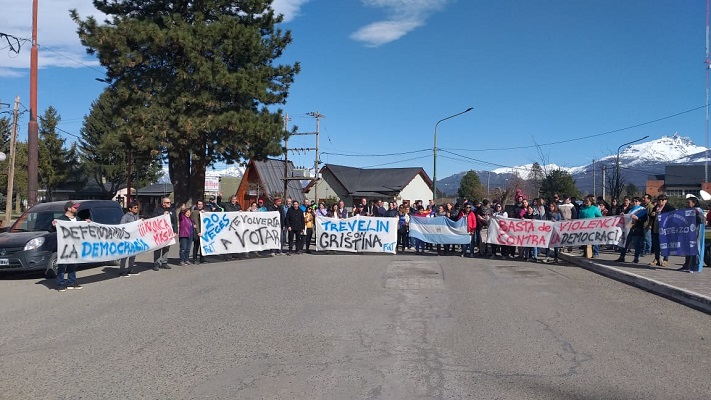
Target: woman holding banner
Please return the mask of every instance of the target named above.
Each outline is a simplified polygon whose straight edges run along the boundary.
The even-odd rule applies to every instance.
[[[409,247],[409,225],[410,219],[409,212],[409,208],[403,204],[399,206],[398,213],[398,220],[397,241],[399,246],[401,246],[401,252],[404,252],[406,247],[410,248]]]
[[[548,211],[545,219],[547,220],[556,222],[561,220],[562,218],[561,214],[559,210],[558,204],[554,202],[550,202],[548,206]],[[553,247],[554,258],[553,262],[557,264],[559,261],[558,257],[559,255],[559,247]],[[544,263],[551,263],[550,255],[551,249],[549,246],[546,250],[546,258],[544,259]]]
[[[191,208],[184,208],[180,210],[179,219],[179,254],[180,260],[179,265],[181,266],[190,265],[189,257],[191,244],[193,240],[194,233],[193,222],[191,218]]]
[[[597,206],[593,204],[594,200],[594,196],[589,194],[584,200],[584,204],[582,205],[578,214],[579,219],[598,218],[602,217],[601,211]],[[592,245],[592,258],[599,258],[599,245]]]
[[[677,270],[692,273],[696,273],[700,271],[699,269],[700,265],[701,243],[699,236],[701,229],[696,230],[697,235],[696,242],[698,247],[695,255],[685,256],[685,261],[682,267]],[[689,197],[687,200],[688,208],[696,211],[696,222],[697,226],[704,224],[704,216],[703,211],[700,207],[698,198],[694,197]]]

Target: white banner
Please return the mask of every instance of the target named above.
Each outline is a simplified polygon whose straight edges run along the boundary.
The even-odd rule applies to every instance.
[[[351,252],[359,252],[396,253],[398,218],[363,217],[359,216],[346,219],[329,218],[317,215],[316,222],[316,246],[318,251],[331,250]]]
[[[492,217],[489,226],[489,234],[486,242],[499,245],[527,247],[555,247],[610,244],[623,246],[626,233],[629,229],[629,216],[611,216],[599,218],[556,221],[502,218]]]
[[[201,226],[202,230],[200,238],[200,243],[203,255],[213,255],[239,253],[276,249],[281,249],[281,234],[280,215],[278,211],[266,212],[243,212],[206,212],[201,214],[202,221]]]
[[[57,220],[58,263],[62,264],[83,263],[91,263],[115,260],[154,250],[176,243],[169,216],[163,215],[158,217],[117,225],[106,225],[93,222],[79,221],[67,221]]]

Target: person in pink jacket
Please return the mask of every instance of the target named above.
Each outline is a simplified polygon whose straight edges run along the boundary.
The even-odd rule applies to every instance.
[[[476,233],[477,221],[476,214],[472,210],[471,204],[467,204],[461,214],[460,218],[466,218],[467,230],[471,238],[470,243],[462,245],[462,250],[461,257],[465,257],[467,253],[467,249],[469,249],[469,257],[474,257],[474,245],[476,242]]]

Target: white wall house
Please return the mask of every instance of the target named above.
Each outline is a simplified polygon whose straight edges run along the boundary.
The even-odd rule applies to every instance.
[[[427,204],[428,200],[433,199],[432,182],[425,172],[423,168],[398,168],[364,169],[331,164],[327,164],[320,171],[321,179],[316,183],[312,182],[305,189],[307,198],[312,199],[317,198],[322,201],[331,198],[344,201],[349,208],[361,199],[390,201],[395,200],[400,204],[408,200],[412,203],[416,200],[422,200]]]

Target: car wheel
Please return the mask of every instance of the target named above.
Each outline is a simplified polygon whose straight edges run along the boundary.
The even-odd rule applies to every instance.
[[[53,253],[50,258],[48,264],[47,268],[45,272],[45,277],[48,279],[53,279],[57,277],[58,271],[57,258],[57,254]]]

